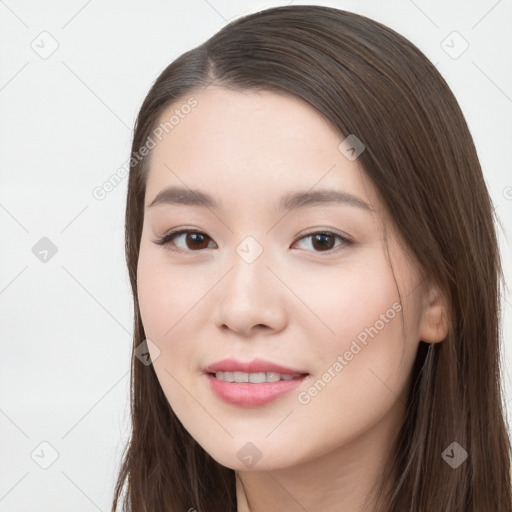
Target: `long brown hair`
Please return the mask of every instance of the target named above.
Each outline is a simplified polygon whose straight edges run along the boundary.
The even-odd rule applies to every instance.
[[[399,233],[429,280],[439,286],[449,301],[450,333],[441,343],[427,344],[421,340],[413,369],[406,414],[389,472],[400,475],[383,501],[387,512],[508,512],[512,511],[510,456],[511,450],[504,410],[500,353],[501,289],[503,277],[497,241],[494,211],[469,129],[457,101],[437,69],[411,42],[384,25],[360,15],[323,6],[288,6],[269,9],[234,20],[201,45],[183,54],[162,72],[145,98],[136,122],[126,204],[126,256],[134,299],[134,350],[146,339],[137,301],[137,266],[144,213],[145,182],[149,158],[139,156],[166,107],[213,83],[237,90],[264,90],[291,94],[309,103],[344,135],[355,134],[367,147],[358,159],[381,197]],[[187,511],[227,512],[236,509],[235,472],[212,459],[182,426],[165,397],[152,365],[143,365],[133,354],[131,372],[131,436],[125,450],[116,486],[112,512],[121,501],[130,512]],[[455,469],[441,456],[455,441],[469,454],[466,460]]]

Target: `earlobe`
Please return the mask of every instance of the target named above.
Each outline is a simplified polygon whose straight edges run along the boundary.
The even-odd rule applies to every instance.
[[[448,308],[448,304],[445,296],[441,292],[437,286],[431,286],[425,296],[425,301],[420,324],[419,337],[422,341],[429,343],[435,343],[443,341],[449,333]]]

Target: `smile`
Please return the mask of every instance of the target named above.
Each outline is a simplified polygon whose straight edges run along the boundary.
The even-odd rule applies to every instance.
[[[293,375],[274,372],[258,372],[254,373],[240,372],[227,372],[219,371],[215,373],[215,377],[225,382],[250,383],[255,383],[257,384],[267,382],[276,382],[282,380],[290,380],[302,376],[302,374],[297,374]]]

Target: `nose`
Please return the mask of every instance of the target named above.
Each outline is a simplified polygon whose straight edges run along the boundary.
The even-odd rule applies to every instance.
[[[222,286],[218,291],[220,299],[217,306],[217,325],[222,329],[229,329],[241,337],[249,337],[256,333],[266,331],[271,335],[284,329],[287,321],[286,305],[290,298],[286,294],[286,288],[276,276],[276,270],[269,267],[267,260],[263,254],[254,261],[250,263],[235,253],[231,269],[222,281]]]

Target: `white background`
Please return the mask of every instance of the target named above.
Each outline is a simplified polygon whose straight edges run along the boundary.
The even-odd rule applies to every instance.
[[[128,433],[128,392],[132,319],[132,300],[124,258],[124,216],[126,179],[101,201],[94,198],[91,191],[105,182],[128,159],[134,119],[151,83],[174,58],[205,41],[233,18],[286,2],[230,2],[223,0],[191,0],[186,2],[73,0],[68,2],[0,0],[0,222],[3,249],[0,253],[0,433],[0,511],[109,511],[120,454]],[[512,6],[510,0],[470,1],[399,1],[336,1],[319,3],[364,14],[398,31],[419,47],[438,68],[456,95],[470,127],[493,201],[504,228],[500,235],[506,278],[510,281],[512,260],[509,240],[512,226],[511,162],[512,121]],[[512,357],[510,293],[504,305],[505,375],[506,401],[512,400],[511,361]],[[447,54],[441,43],[455,30],[470,44],[457,60]],[[31,251],[42,237],[49,237],[58,252],[44,264]],[[52,44],[59,46],[52,55],[43,59],[31,46],[48,52]],[[53,449],[59,456],[48,469],[42,469],[30,455],[42,463],[50,463]]]

